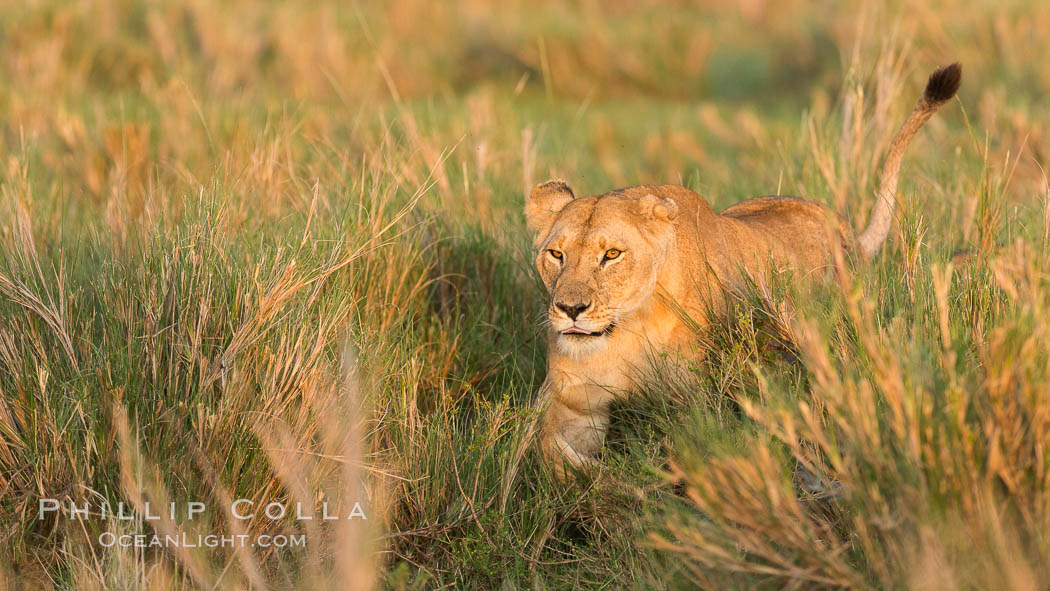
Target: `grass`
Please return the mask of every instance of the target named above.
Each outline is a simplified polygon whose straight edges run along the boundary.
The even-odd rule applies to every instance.
[[[677,7],[630,3],[344,3],[59,2],[43,0],[0,10],[0,447],[0,574],[9,588],[696,588],[1046,588],[1050,553],[1050,189],[1047,184],[1049,10],[1035,1],[975,6],[950,0],[875,9],[863,3],[693,3]],[[653,371],[634,400],[619,405],[598,470],[568,487],[554,482],[532,452],[533,396],[544,376],[543,290],[533,270],[521,212],[523,195],[536,181],[565,176],[583,195],[644,182],[678,182],[701,192],[719,209],[756,194],[797,194],[828,201],[861,226],[871,205],[881,153],[933,67],[956,60],[965,64],[963,90],[918,136],[903,166],[899,219],[887,248],[873,264],[817,287],[784,276],[730,295],[734,312],[703,334],[708,360],[686,372]],[[305,548],[104,548],[100,534],[306,535]],[[349,512],[359,502],[368,520],[233,519],[222,509],[240,498]],[[138,515],[130,521],[37,516],[41,497],[76,503],[124,503]],[[196,518],[144,520],[145,508],[194,501],[214,509]]]

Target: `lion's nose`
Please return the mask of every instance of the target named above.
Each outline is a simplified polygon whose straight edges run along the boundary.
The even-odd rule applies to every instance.
[[[560,302],[556,302],[555,305],[558,309],[562,310],[569,318],[575,321],[578,315],[589,308],[591,304],[589,303],[584,303],[568,304]]]

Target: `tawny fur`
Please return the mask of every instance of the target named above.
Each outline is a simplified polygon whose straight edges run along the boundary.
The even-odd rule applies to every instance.
[[[679,185],[639,186],[577,199],[565,181],[550,181],[535,188],[526,203],[526,220],[538,250],[536,265],[550,294],[548,373],[538,400],[546,408],[540,431],[540,450],[559,475],[565,474],[565,463],[581,468],[593,458],[605,439],[610,402],[627,395],[650,359],[665,353],[701,358],[694,327],[709,325],[709,313],[719,314],[725,288],[739,283],[743,273],[757,277],[777,268],[792,269],[796,275],[826,277],[836,260],[867,259],[875,255],[887,237],[895,209],[898,174],[905,149],[914,135],[940,106],[956,94],[962,69],[956,63],[932,74],[923,95],[895,137],[885,159],[876,203],[868,227],[858,237],[842,217],[822,203],[791,197],[762,197],[744,201],[717,214],[701,196]]]

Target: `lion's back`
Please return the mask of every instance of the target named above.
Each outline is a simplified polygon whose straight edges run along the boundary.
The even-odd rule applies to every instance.
[[[754,198],[732,206],[718,214],[731,225],[742,225],[768,243],[775,244],[785,257],[809,268],[832,264],[833,250],[841,248],[848,253],[855,248],[855,239],[853,231],[845,220],[824,204],[819,202],[790,196],[771,196]]]

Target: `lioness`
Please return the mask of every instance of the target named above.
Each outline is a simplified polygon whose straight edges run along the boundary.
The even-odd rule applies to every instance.
[[[541,452],[560,477],[565,475],[565,462],[580,468],[589,462],[604,442],[610,402],[627,394],[650,358],[666,352],[699,357],[693,326],[707,326],[709,310],[719,311],[722,289],[739,281],[742,273],[758,275],[773,267],[790,268],[802,275],[826,276],[834,264],[834,251],[840,248],[862,260],[872,259],[888,236],[895,207],[899,169],[905,149],[915,134],[937,109],[955,95],[962,77],[959,63],[934,71],[921,98],[894,138],[884,162],[876,203],[867,228],[857,237],[842,217],[820,202],[782,196],[753,198],[716,214],[703,197],[684,187],[669,185],[633,187],[577,199],[564,180],[551,180],[532,190],[525,207],[526,222],[538,251],[536,265],[550,295],[548,372],[538,400],[546,409],[539,432]]]

